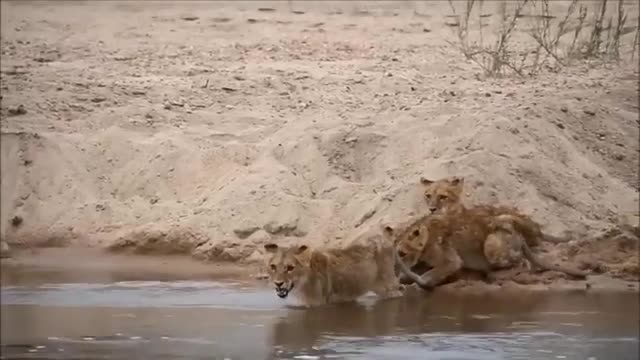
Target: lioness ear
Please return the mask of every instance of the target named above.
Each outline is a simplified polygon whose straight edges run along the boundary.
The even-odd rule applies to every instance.
[[[267,252],[272,253],[276,252],[278,249],[278,245],[274,243],[268,243],[264,245],[264,248]]]
[[[434,183],[434,181],[421,176],[420,181],[421,184],[427,186],[425,185],[429,185],[433,183]]]
[[[298,255],[302,254],[308,250],[308,246],[306,245],[299,245],[296,250],[295,253],[297,255]]]

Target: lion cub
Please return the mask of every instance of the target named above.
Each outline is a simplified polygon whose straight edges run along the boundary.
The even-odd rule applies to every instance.
[[[543,233],[540,225],[528,216],[521,213],[514,207],[487,205],[477,205],[467,209],[462,202],[462,197],[464,186],[464,178],[456,176],[437,180],[430,180],[423,177],[419,180],[424,187],[424,199],[431,213],[446,214],[444,213],[461,214],[471,209],[476,216],[489,217],[500,215],[511,215],[514,220],[513,226],[525,239],[528,245],[533,247],[539,244],[539,240],[554,243],[558,243],[567,242],[569,239],[565,237],[557,237]]]
[[[501,235],[506,247],[499,248],[502,253],[508,252],[515,257],[525,258],[533,265],[544,270],[552,270],[559,271],[578,278],[585,278],[587,273],[546,262],[534,255],[524,238],[517,230],[515,225],[518,220],[511,215],[484,216],[469,210],[464,213],[429,214],[421,216],[400,231],[396,231],[388,224],[384,229],[384,235],[397,246],[396,256],[399,267],[406,278],[400,279],[404,284],[407,277],[424,289],[431,289],[452,278],[462,269],[476,270],[488,275],[496,266],[490,262],[487,254],[492,250],[492,245],[489,241],[492,236]],[[421,261],[434,267],[421,277],[410,269]]]
[[[358,243],[353,243],[343,248],[328,249],[324,250],[316,249],[311,249],[306,245],[299,245],[291,247],[281,247],[274,243],[265,244],[264,248],[270,255],[266,260],[269,277],[275,288],[277,296],[284,299],[291,292],[306,305],[313,306],[355,300],[369,291],[374,291],[380,298],[389,298],[401,296],[403,287],[399,283],[395,273],[395,263],[394,246],[382,240],[382,236],[378,235],[379,241],[370,241],[366,244]]]

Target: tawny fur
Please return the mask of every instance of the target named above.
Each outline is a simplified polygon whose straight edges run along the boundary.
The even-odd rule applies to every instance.
[[[281,297],[286,297],[290,291],[303,303],[309,306],[314,306],[332,303],[352,301],[370,291],[375,292],[380,298],[388,298],[401,296],[403,287],[398,281],[395,271],[395,258],[393,245],[383,240],[381,236],[377,235],[377,241],[368,241],[364,243],[353,243],[343,248],[327,249],[311,249],[304,245],[289,247],[281,247],[272,243],[264,245],[268,255],[266,262],[269,277],[276,289],[276,293]]]
[[[397,246],[398,265],[403,274],[401,282],[405,283],[409,280],[415,282],[424,289],[430,289],[452,279],[462,269],[479,271],[487,275],[493,270],[500,267],[489,261],[489,257],[509,256],[521,263],[524,258],[539,269],[560,271],[578,278],[584,278],[586,273],[573,269],[549,263],[540,259],[534,255],[524,238],[517,230],[516,225],[518,221],[517,217],[510,215],[487,216],[486,212],[472,209],[461,208],[460,211],[422,215],[403,229],[397,231],[387,224],[384,230],[385,236]],[[421,277],[410,269],[419,262],[427,263],[433,267]]]
[[[462,200],[464,185],[464,178],[456,176],[437,180],[432,180],[422,177],[420,181],[424,188],[423,196],[431,213],[460,213],[466,210]],[[568,242],[568,237],[558,237],[547,234],[542,231],[541,225],[536,222],[528,216],[519,212],[517,208],[513,207],[494,205],[475,205],[472,210],[479,216],[483,216],[488,217],[500,215],[510,215],[513,219],[513,225],[515,230],[523,236],[530,247],[534,247],[538,245],[540,241],[555,243]]]

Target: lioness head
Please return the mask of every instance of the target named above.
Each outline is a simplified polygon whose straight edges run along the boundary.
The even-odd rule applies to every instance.
[[[457,205],[461,202],[463,192],[464,178],[458,177],[451,177],[433,181],[423,177],[419,180],[424,187],[424,198],[430,212],[433,213],[444,213],[449,211],[453,206]]]
[[[391,225],[385,225],[383,229],[386,237],[395,243],[398,255],[407,266],[411,267],[417,264],[428,240],[428,232],[426,227],[422,226],[422,224],[415,224],[402,230],[395,230]]]
[[[291,247],[280,247],[274,243],[268,243],[263,246],[268,254],[266,261],[267,268],[270,280],[272,281],[277,295],[281,298],[286,298],[290,292],[301,279],[305,275],[306,271],[304,264],[304,260],[309,250],[306,245],[299,245]]]

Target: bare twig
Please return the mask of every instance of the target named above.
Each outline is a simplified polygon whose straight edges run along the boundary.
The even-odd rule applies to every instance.
[[[620,45],[620,38],[622,34],[623,29],[626,22],[627,15],[624,11],[623,0],[618,0],[617,12],[617,16],[616,27],[613,35],[613,39],[611,45],[610,53],[612,54],[614,59],[617,61],[620,59],[620,51],[619,53]]]
[[[570,46],[567,52],[567,57],[572,58],[575,52],[575,46],[578,38],[579,38],[582,28],[583,30],[584,23],[588,13],[588,8],[582,4],[580,7],[578,19],[578,23],[575,29],[573,38]]]
[[[630,32],[630,28],[625,26],[627,15],[624,6],[624,0],[617,0],[617,13],[607,17],[607,8],[608,0],[599,0],[596,9],[591,17],[588,5],[583,4],[580,0],[571,0],[562,16],[551,13],[551,0],[519,0],[510,2],[504,1],[498,3],[497,13],[500,27],[494,32],[495,40],[490,42],[485,41],[483,30],[484,21],[482,11],[485,0],[467,0],[462,11],[456,11],[454,0],[448,0],[453,15],[457,20],[457,43],[449,42],[463,53],[465,57],[479,66],[487,76],[500,76],[508,72],[522,76],[535,74],[544,68],[555,71],[561,67],[568,66],[579,54],[583,59],[594,58],[605,60],[619,60],[623,35]],[[534,17],[529,34],[535,42],[535,48],[514,51],[511,39],[515,34],[518,18]],[[473,11],[478,11],[478,24],[479,38],[472,39],[470,23]],[[636,50],[640,45],[640,20],[639,18],[632,50],[632,60],[635,55]],[[523,11],[530,3],[535,14],[532,16],[523,14]],[[606,38],[603,38],[603,31],[607,31]],[[587,17],[593,18],[593,22],[587,21]],[[569,34],[569,39],[562,41]]]
[[[607,0],[601,0],[600,5],[600,13],[596,16],[594,27],[592,31],[589,43],[586,51],[586,55],[590,57],[598,55],[600,51],[601,41],[602,26],[606,12]]]
[[[632,48],[631,60],[633,61],[635,55],[636,49],[640,40],[640,16],[638,16],[636,28],[636,31]]]

